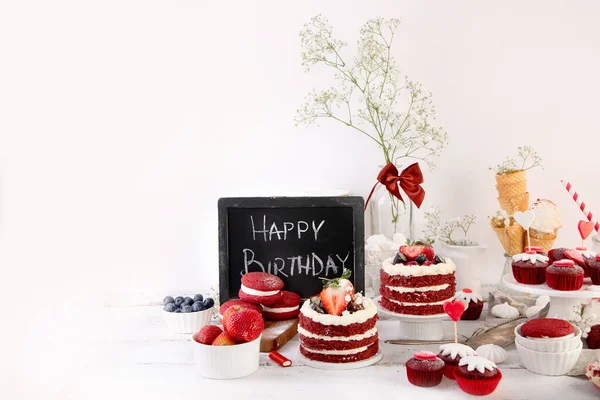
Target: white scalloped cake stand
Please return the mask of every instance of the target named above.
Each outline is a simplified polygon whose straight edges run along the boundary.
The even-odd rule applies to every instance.
[[[379,313],[386,316],[394,318],[399,320],[399,339],[415,340],[436,341],[442,340],[444,336],[442,321],[448,318],[446,313],[422,316],[402,314],[393,312],[384,308],[379,302],[381,295],[373,299],[376,304]]]
[[[298,356],[300,360],[304,365],[315,368],[319,369],[332,370],[347,370],[361,368],[369,366],[374,364],[378,362],[383,358],[383,354],[380,348],[377,353],[371,358],[359,361],[348,363],[332,363],[317,361],[312,360],[307,358],[298,350]]]
[[[550,288],[547,284],[533,285],[520,284],[514,278],[512,274],[506,274],[503,279],[504,284],[509,288],[524,293],[528,293],[538,295],[545,295],[550,297],[550,306],[547,317],[558,318],[568,320],[572,320],[573,308],[579,305],[583,299],[588,299],[600,297],[600,286],[591,285],[587,277],[581,290],[575,291],[561,291]]]

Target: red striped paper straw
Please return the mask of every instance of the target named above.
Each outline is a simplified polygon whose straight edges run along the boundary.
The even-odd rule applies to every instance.
[[[578,206],[588,220],[589,221],[594,224],[594,228],[596,232],[600,233],[600,224],[594,219],[593,215],[589,210],[584,202],[580,198],[578,194],[573,188],[570,182],[561,180],[561,182]]]

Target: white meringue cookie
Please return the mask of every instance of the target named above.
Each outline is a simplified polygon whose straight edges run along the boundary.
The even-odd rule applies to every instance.
[[[545,295],[540,295],[536,300],[535,306],[545,307],[550,301],[550,297]]]
[[[497,345],[493,344],[487,344],[478,347],[476,351],[478,355],[493,362],[497,364],[506,361],[508,357],[507,351],[503,348]]]
[[[511,306],[507,303],[503,303],[494,306],[491,311],[492,315],[501,318],[509,319],[518,317],[520,314],[516,308]]]
[[[526,317],[529,318],[533,317],[536,314],[544,308],[544,306],[541,306],[536,305],[529,307],[526,311]]]

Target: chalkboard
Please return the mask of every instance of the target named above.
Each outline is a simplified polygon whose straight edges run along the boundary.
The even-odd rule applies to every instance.
[[[364,291],[364,201],[362,197],[267,197],[263,198],[221,198],[218,203],[219,227],[220,302],[238,297],[241,276],[247,272],[262,271],[277,275],[285,282],[284,289],[295,292],[305,299],[322,291],[322,281],[318,278],[330,278],[340,276],[344,267],[353,270],[351,279],[357,291]]]

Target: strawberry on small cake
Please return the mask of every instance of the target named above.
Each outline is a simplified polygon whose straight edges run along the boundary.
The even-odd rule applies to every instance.
[[[396,256],[384,261],[380,272],[381,280],[380,292],[381,296],[380,305],[390,311],[401,314],[418,315],[430,315],[443,313],[443,302],[454,299],[456,287],[455,274],[456,267],[450,259],[444,259],[435,253],[430,243],[420,241],[401,246]]]
[[[316,361],[332,363],[346,363],[369,359],[376,355],[379,348],[376,322],[378,318],[376,306],[373,301],[355,292],[352,284],[348,279],[352,271],[344,270],[342,277],[334,279],[324,280],[324,287],[321,293],[305,301],[300,310],[298,331],[300,342],[300,352],[304,357]]]
[[[266,320],[270,320],[274,321],[291,319],[297,317],[299,313],[299,306],[301,302],[301,297],[297,294],[293,292],[282,290],[281,293],[281,298],[275,303],[269,306],[263,305],[263,316]]]
[[[278,277],[274,275],[262,272],[250,272],[241,277],[241,287],[238,294],[241,300],[254,304],[271,305],[277,302],[281,297],[281,290],[284,285],[283,281]]]

